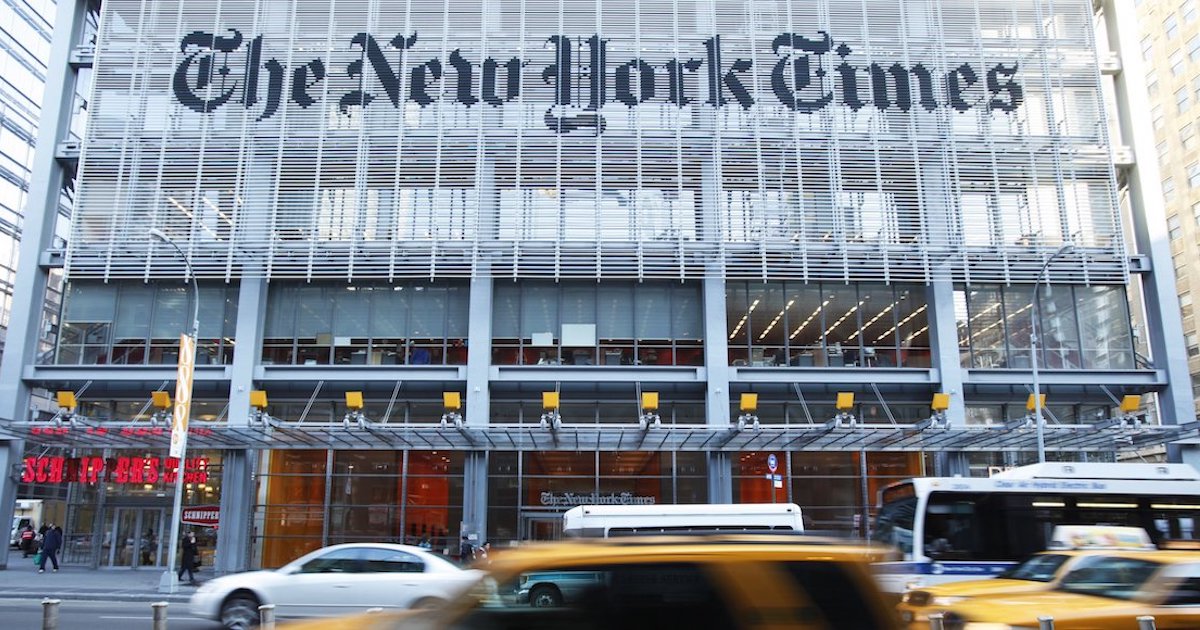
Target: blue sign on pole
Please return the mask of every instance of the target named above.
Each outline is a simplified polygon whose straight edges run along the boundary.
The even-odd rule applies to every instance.
[[[767,466],[769,470],[773,473],[777,470],[777,464],[778,464],[776,455],[772,453],[768,455],[767,462]]]

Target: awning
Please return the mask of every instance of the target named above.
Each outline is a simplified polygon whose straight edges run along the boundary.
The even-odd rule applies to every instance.
[[[926,422],[914,424],[863,424],[852,426],[833,424],[763,425],[760,429],[675,424],[643,429],[631,424],[567,424],[559,429],[542,428],[536,424],[495,424],[457,427],[432,424],[336,423],[273,422],[246,426],[193,422],[189,438],[189,449],[373,449],[503,451],[762,451],[931,451],[936,452],[1037,451],[1036,430],[1027,424],[957,426],[946,428]],[[3,437],[24,439],[40,446],[68,448],[167,449],[170,428],[152,426],[145,422],[86,422],[60,424],[41,422],[12,423],[0,429]],[[1200,437],[1200,422],[1176,426],[1133,426],[1111,422],[1079,425],[1049,424],[1044,427],[1045,450],[1055,452],[1108,452],[1137,450]]]

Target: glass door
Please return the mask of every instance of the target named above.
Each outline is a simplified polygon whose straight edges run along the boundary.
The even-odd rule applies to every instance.
[[[527,541],[547,541],[558,540],[562,538],[562,517],[561,513],[548,514],[544,513],[523,513],[521,519],[521,526],[520,539]]]
[[[164,565],[164,527],[167,520],[161,508],[123,508],[115,508],[104,539],[104,552],[107,556],[107,565],[115,567],[159,567]]]

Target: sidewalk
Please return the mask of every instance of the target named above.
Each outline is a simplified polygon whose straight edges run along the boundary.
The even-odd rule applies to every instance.
[[[31,559],[22,559],[19,552],[10,556],[9,568],[0,571],[0,598],[39,599],[48,597],[65,601],[76,600],[166,601],[186,603],[197,588],[183,584],[178,587],[175,594],[170,595],[158,592],[158,586],[163,570],[159,568],[118,568],[92,569],[64,566],[57,572],[52,572],[49,562],[45,573],[39,574]],[[211,573],[196,576],[201,581],[212,578]]]

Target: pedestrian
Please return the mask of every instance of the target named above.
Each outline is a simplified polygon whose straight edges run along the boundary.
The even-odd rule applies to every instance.
[[[470,564],[474,556],[474,547],[469,540],[468,536],[464,534],[461,539],[459,553],[460,562],[464,565]]]
[[[26,558],[35,551],[35,539],[37,535],[31,524],[27,524],[20,534],[20,544],[23,554],[23,558]]]
[[[474,556],[475,563],[479,565],[490,565],[489,555],[490,549],[490,542],[485,542],[476,548]]]
[[[47,558],[52,562],[53,570],[56,573],[59,569],[59,565],[56,554],[62,546],[63,540],[63,530],[51,523],[44,533],[41,545],[42,557],[39,563],[38,573],[44,573]]]
[[[194,532],[188,532],[185,536],[182,542],[182,558],[177,578],[181,582],[185,571],[188,573],[190,586],[198,584],[195,579],[194,572],[196,566],[197,548],[196,536]]]

